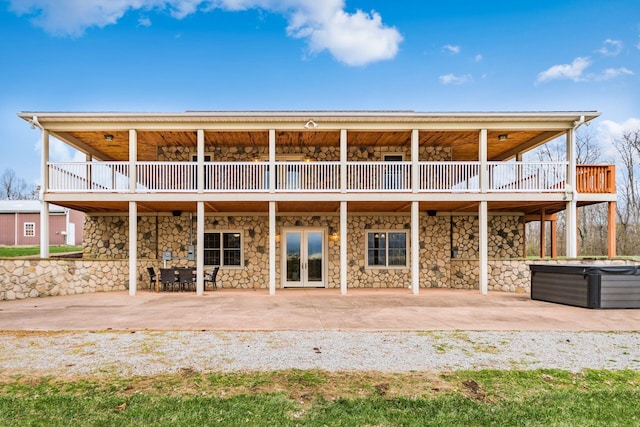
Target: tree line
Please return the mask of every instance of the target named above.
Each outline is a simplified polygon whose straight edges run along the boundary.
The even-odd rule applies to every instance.
[[[0,200],[33,200],[38,199],[38,194],[39,188],[35,185],[30,185],[23,179],[17,176],[15,172],[11,169],[5,169],[0,177]]]

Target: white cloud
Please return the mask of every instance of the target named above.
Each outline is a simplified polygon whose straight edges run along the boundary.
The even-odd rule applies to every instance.
[[[602,74],[590,76],[593,80],[609,80],[617,77],[623,75],[633,75],[634,73],[630,70],[624,67],[613,69],[611,68],[604,70]]]
[[[562,79],[569,80],[576,82],[585,82],[604,81],[627,75],[634,75],[634,72],[625,67],[615,68],[608,68],[600,73],[585,73],[586,69],[591,66],[592,63],[589,57],[578,57],[570,64],[555,65],[544,71],[538,74],[535,84],[543,83],[553,80],[558,80]]]
[[[457,76],[453,74],[447,74],[439,77],[440,82],[445,85],[449,85],[451,84],[456,85],[460,85],[464,84],[469,83],[473,80],[471,74],[466,74],[461,76]]]
[[[564,79],[568,79],[576,82],[582,80],[583,71],[592,64],[588,57],[578,57],[570,64],[565,64],[555,65],[537,75],[536,83],[543,83],[551,80]]]
[[[194,13],[220,9],[231,11],[254,9],[261,9],[281,14],[288,20],[287,32],[290,37],[306,39],[311,52],[315,53],[327,50],[338,60],[350,66],[358,66],[395,57],[403,38],[397,29],[383,24],[380,14],[374,11],[369,13],[359,10],[354,13],[345,12],[345,0],[136,0],[9,0],[13,12],[31,17],[33,23],[53,35],[79,37],[89,28],[100,28],[117,23],[127,13],[133,11],[168,11],[174,18],[181,19]],[[147,21],[141,20],[140,25]]]
[[[640,118],[630,118],[621,123],[610,120],[604,120],[598,124],[597,131],[598,140],[607,145],[612,144],[615,139],[620,139],[625,132],[634,131],[640,128]]]
[[[138,18],[138,25],[141,26],[145,27],[149,27],[152,25],[151,21],[148,17],[142,16]]]
[[[448,53],[452,55],[455,55],[460,53],[461,49],[461,47],[456,45],[452,45],[448,44],[448,45],[443,46],[443,50]]]
[[[596,139],[599,143],[602,150],[603,155],[607,161],[612,160],[618,157],[618,153],[614,146],[614,141],[620,140],[625,132],[634,131],[640,129],[640,118],[630,118],[621,123],[610,120],[604,120],[598,123],[596,130]]]
[[[49,159],[53,162],[82,162],[86,161],[86,154],[72,148],[66,144],[55,138],[51,138],[49,148]],[[42,143],[41,138],[39,138],[34,144],[34,151],[41,152]]]
[[[474,57],[474,61],[477,62],[481,62],[483,60],[483,56],[482,54],[478,54]]]
[[[623,46],[621,41],[617,40],[610,39],[606,39],[603,43],[603,47],[596,51],[603,55],[608,56],[616,56],[620,54]]]

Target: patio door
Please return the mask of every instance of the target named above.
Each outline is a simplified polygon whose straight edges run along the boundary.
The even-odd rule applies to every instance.
[[[325,230],[321,229],[283,229],[283,270],[283,287],[325,287]]]

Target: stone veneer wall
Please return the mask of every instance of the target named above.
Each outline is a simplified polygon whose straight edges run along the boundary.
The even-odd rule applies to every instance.
[[[213,155],[213,161],[225,162],[242,161],[250,161],[256,158],[268,159],[268,147],[260,146],[232,147],[206,146],[204,151]],[[348,147],[347,161],[382,161],[385,154],[394,153],[403,153],[405,161],[411,160],[411,147],[409,145],[394,147],[385,146],[367,147]],[[329,146],[276,146],[276,155],[296,155],[307,156],[317,161],[340,161],[339,147]],[[169,146],[158,148],[157,161],[191,161],[192,156],[196,154],[195,148]],[[451,161],[451,147],[419,147],[419,161]]]
[[[408,287],[411,283],[410,266],[390,269],[369,268],[365,267],[366,230],[408,230],[407,236],[410,240],[410,218],[404,215],[380,216],[376,217],[355,215],[348,218],[348,236],[349,240],[348,245],[348,284],[348,288],[397,288]],[[408,246],[407,259],[410,260],[410,251]]]
[[[576,265],[580,264],[597,265],[640,265],[640,260],[618,259],[546,259],[493,260],[489,262],[489,276],[488,291],[500,291],[522,293],[530,293],[531,276],[530,272],[529,265],[534,264],[567,265],[567,264]]]
[[[420,215],[420,281],[422,287],[478,289],[478,216],[438,216]],[[205,224],[206,231],[239,231],[243,233],[244,266],[240,268],[221,268],[218,278],[221,287],[240,288],[268,288],[268,217],[263,216],[207,216]],[[372,216],[352,215],[348,218],[348,249],[350,256],[348,263],[348,287],[408,287],[411,282],[410,267],[393,269],[365,268],[365,229],[397,229],[410,230],[410,217],[405,214]],[[197,243],[195,232],[195,217],[184,214],[177,217],[166,215],[138,217],[138,251],[139,263],[158,268],[162,266],[161,251],[172,251],[174,259],[170,262],[170,266],[195,266],[195,262],[186,260],[190,242]],[[84,255],[86,259],[128,260],[128,216],[86,216]],[[520,216],[489,216],[489,258],[497,260],[519,259],[524,246],[524,228]],[[277,233],[281,234],[282,227],[316,227],[326,229],[328,235],[339,232],[339,217],[335,215],[281,217],[277,218]],[[327,240],[327,287],[339,287],[339,243]],[[277,287],[281,287],[281,243],[276,243]],[[451,259],[452,241],[458,255]],[[147,287],[143,273],[140,287]],[[410,249],[407,256],[410,262]]]
[[[128,288],[128,261],[85,260],[69,259],[49,259],[45,260],[33,259],[8,259],[0,261],[0,301],[38,297],[124,290]],[[640,265],[640,260],[587,260],[516,259],[512,260],[489,260],[489,277],[488,290],[524,293],[530,293],[530,264],[578,264],[583,263],[593,265]],[[146,276],[146,267],[150,265],[144,261],[139,263],[138,270],[139,280],[148,284],[148,276]]]
[[[76,259],[8,259],[0,261],[0,301],[29,298],[122,290],[128,289],[128,261],[117,260],[105,261],[95,261]]]

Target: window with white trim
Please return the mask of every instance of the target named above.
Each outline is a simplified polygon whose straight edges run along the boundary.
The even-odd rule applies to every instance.
[[[25,222],[24,225],[24,237],[35,237],[36,233],[36,226],[34,222]]]
[[[233,267],[243,267],[243,233],[240,231],[223,231],[221,232],[206,232],[204,235],[204,264],[208,266]]]
[[[407,266],[407,231],[385,230],[367,230],[366,235],[366,266],[376,268],[394,268]]]

